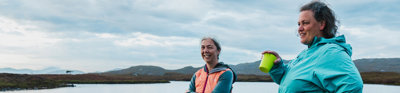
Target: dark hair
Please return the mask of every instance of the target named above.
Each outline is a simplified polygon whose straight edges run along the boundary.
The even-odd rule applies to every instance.
[[[324,3],[319,1],[313,1],[309,3],[305,5],[304,5],[300,8],[300,12],[308,10],[311,10],[314,14],[314,18],[319,22],[325,21],[325,26],[323,30],[322,31],[323,37],[328,38],[330,38],[335,37],[338,27],[336,24],[337,21],[333,11]]]
[[[201,41],[203,41],[207,39],[208,39],[212,40],[214,44],[217,48],[218,51],[221,51],[221,47],[219,43],[215,38],[209,37],[203,37]],[[219,53],[217,56],[218,60],[219,58]]]

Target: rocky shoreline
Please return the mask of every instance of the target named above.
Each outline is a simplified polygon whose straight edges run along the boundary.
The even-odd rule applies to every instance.
[[[50,89],[54,88],[65,87],[74,87],[74,84],[128,84],[149,83],[169,83],[169,81],[167,80],[159,80],[141,79],[137,79],[132,77],[126,76],[109,76],[105,75],[89,74],[81,74],[77,75],[63,74],[56,75],[52,74],[36,75],[20,74],[0,73],[0,91],[26,90]]]
[[[66,85],[62,85],[53,87],[36,87],[26,88],[12,87],[2,87],[0,91],[10,91],[25,90],[33,90],[48,89],[56,88],[65,87],[75,87],[75,85],[73,84],[64,84]]]
[[[56,82],[58,81],[48,79],[41,77],[31,75],[23,74],[17,74],[1,73],[0,76],[0,91],[20,90],[25,90],[30,89],[28,90],[35,89],[46,89],[62,87],[74,87],[72,86],[74,85],[61,82]]]
[[[157,83],[169,83],[169,81],[190,81],[192,75],[188,74],[171,73],[167,73],[161,76],[143,75],[136,76],[126,75],[116,75],[94,74],[79,74],[75,75],[65,74],[48,74],[36,75],[20,74],[0,73],[0,91],[23,90],[28,90],[47,89],[63,87],[74,87],[73,83],[74,84],[122,84]],[[400,73],[390,72],[362,72],[361,74],[364,84],[377,84],[396,85],[400,85]],[[266,75],[245,75],[239,74],[237,80],[239,82],[273,82],[270,76]]]

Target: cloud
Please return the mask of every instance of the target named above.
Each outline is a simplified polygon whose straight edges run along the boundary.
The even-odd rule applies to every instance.
[[[130,47],[143,47],[141,46],[149,47],[154,46],[161,47],[165,47],[184,46],[194,46],[198,45],[198,43],[199,39],[193,38],[189,38],[173,36],[168,37],[158,36],[155,35],[138,32],[135,32],[133,33],[125,39],[116,41],[113,43],[119,46]]]
[[[400,48],[395,48],[399,46],[400,46],[400,39],[399,34],[400,36],[400,31],[391,30],[386,28],[379,25],[373,25],[375,26],[371,26],[363,27],[365,26],[359,27],[351,27],[343,26],[340,28],[345,35],[347,35],[346,37],[348,41],[353,47],[353,57],[356,57],[357,59],[362,58],[374,58],[381,57],[385,58],[398,57],[400,53],[399,53],[395,51],[400,51]]]
[[[42,29],[34,25],[26,25],[20,24],[11,19],[4,17],[0,17],[0,37],[3,39],[0,39],[0,46],[5,47],[23,47],[21,48],[47,47],[51,46],[61,40],[59,39],[50,37],[51,34],[46,33],[39,31],[44,29]]]
[[[17,0],[5,0],[0,2],[0,56],[0,60],[9,60],[1,63],[0,67],[31,68],[45,68],[45,66],[57,66],[65,69],[74,68],[86,71],[102,71],[109,69],[128,67],[143,64],[163,66],[170,69],[174,69],[189,65],[194,66],[202,66],[205,62],[201,59],[199,46],[201,37],[210,36],[217,38],[220,42],[223,48],[221,55],[221,61],[233,64],[258,60],[262,51],[269,50],[275,50],[285,59],[293,59],[301,50],[308,48],[299,42],[299,38],[296,36],[297,30],[298,7],[310,1],[276,0],[237,1],[227,0],[125,0],[120,1],[98,0],[89,0],[85,1],[77,0],[54,1],[50,0],[33,1]],[[400,23],[398,13],[393,11],[399,10],[399,0],[391,0],[379,1],[373,0],[361,1],[338,0],[334,2],[326,1],[335,12],[342,25],[338,31],[345,35],[348,41],[353,47],[353,59],[372,57],[399,57],[399,39],[397,27]]]
[[[98,33],[100,34],[95,34],[97,37],[102,38],[118,38],[119,36],[108,33]]]
[[[43,55],[43,51],[49,48],[53,47],[59,43],[62,39],[52,37],[53,33],[48,33],[41,31],[46,29],[30,24],[23,24],[18,22],[14,19],[9,18],[1,16],[0,17],[0,57],[1,55],[0,60],[2,60],[0,67],[10,67],[21,68],[25,67],[34,68],[40,68],[42,64],[35,64],[35,62],[38,62],[43,61],[48,59],[37,58],[40,57],[42,53]],[[34,64],[36,65],[31,65]]]
[[[190,24],[184,25],[184,28],[189,30],[200,35],[211,35],[215,37],[221,41],[222,45],[231,46],[247,50],[252,50],[254,54],[258,54],[266,50],[274,50],[278,51],[284,55],[289,59],[294,58],[293,51],[298,51],[305,48],[299,42],[296,36],[296,24],[295,17],[290,16],[285,14],[277,14],[271,13],[267,11],[255,10],[248,10],[253,12],[247,13],[243,13],[239,11],[210,11],[201,21]],[[258,57],[253,55],[252,58]],[[282,40],[287,40],[283,43]]]
[[[246,62],[250,62],[258,60],[262,57],[260,57],[261,54],[256,51],[252,50],[238,48],[230,46],[222,46],[222,51],[220,55],[220,61],[222,61],[229,64],[237,64]]]

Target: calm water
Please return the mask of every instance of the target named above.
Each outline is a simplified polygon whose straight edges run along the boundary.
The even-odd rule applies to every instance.
[[[71,87],[51,89],[35,90],[28,90],[12,91],[8,91],[5,93],[183,93],[188,87],[189,82],[181,81],[173,81],[170,83],[148,84],[76,84],[76,87]],[[277,93],[278,89],[278,85],[272,82],[236,82],[234,86],[233,93]],[[383,85],[371,84],[366,84],[365,83],[363,92],[366,93],[400,93],[400,86]]]

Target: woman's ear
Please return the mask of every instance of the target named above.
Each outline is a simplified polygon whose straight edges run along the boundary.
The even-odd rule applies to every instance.
[[[324,21],[319,22],[320,24],[320,31],[321,31],[325,28],[326,22],[327,21],[322,20]]]

